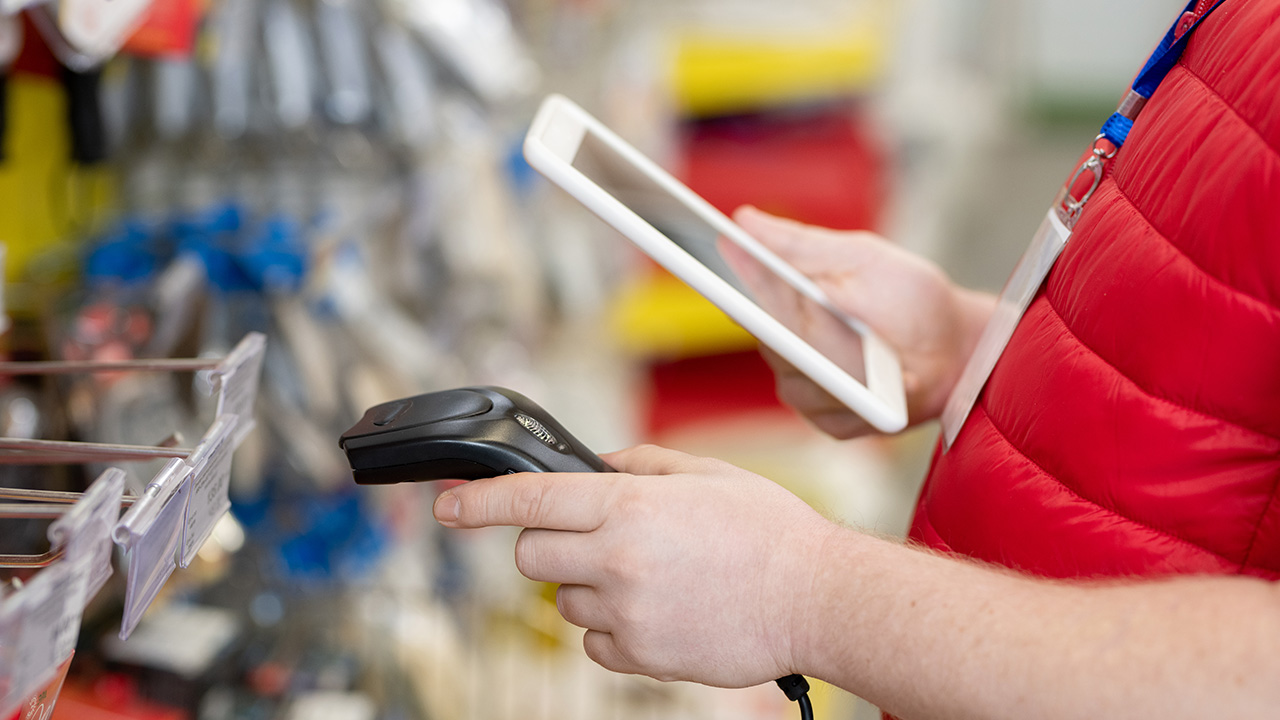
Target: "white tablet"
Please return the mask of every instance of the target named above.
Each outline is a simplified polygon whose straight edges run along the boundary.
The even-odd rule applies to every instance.
[[[759,243],[724,215],[572,102],[554,94],[544,101],[525,139],[524,154],[530,165],[576,198],[679,279],[698,291],[754,336],[882,432],[895,432],[906,427],[907,417],[900,364],[889,346],[864,324],[838,310],[814,282]]]

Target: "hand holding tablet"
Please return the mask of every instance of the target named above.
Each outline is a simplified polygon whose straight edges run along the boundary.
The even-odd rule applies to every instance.
[[[813,280],[785,261],[573,103],[556,95],[543,103],[526,138],[523,152],[531,165],[569,193],[629,239],[671,273],[693,287],[773,351],[880,431],[897,432],[908,424],[901,367],[890,347],[866,325],[840,311]]]

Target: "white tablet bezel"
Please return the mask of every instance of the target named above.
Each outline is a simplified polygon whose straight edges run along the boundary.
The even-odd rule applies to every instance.
[[[741,326],[881,432],[893,433],[906,428],[907,414],[900,363],[891,348],[867,326],[837,309],[814,282],[741,230],[738,225],[567,98],[553,94],[544,100],[523,143],[524,155],[529,164],[612,226],[667,270],[700,293]],[[588,131],[722,234],[778,274],[796,290],[842,318],[862,339],[866,385],[836,365],[754,302],[573,166],[578,149]]]

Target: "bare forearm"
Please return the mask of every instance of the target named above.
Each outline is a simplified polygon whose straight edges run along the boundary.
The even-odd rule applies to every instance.
[[[797,632],[796,669],[848,689],[904,718],[1087,718],[1274,717],[1280,710],[1280,595],[1275,584],[1240,578],[1200,578],[1120,584],[1075,584],[1040,581],[922,552],[841,529],[832,533],[812,595],[814,604]]]

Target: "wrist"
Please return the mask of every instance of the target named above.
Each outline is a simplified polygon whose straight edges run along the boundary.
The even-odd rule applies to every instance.
[[[853,529],[827,522],[806,566],[808,573],[806,584],[797,587],[790,626],[790,671],[815,678],[828,679],[838,676],[838,667],[849,645],[858,642],[849,632],[857,630],[856,616],[861,594],[857,586],[863,577],[863,566],[868,549],[866,544],[884,542]]]

